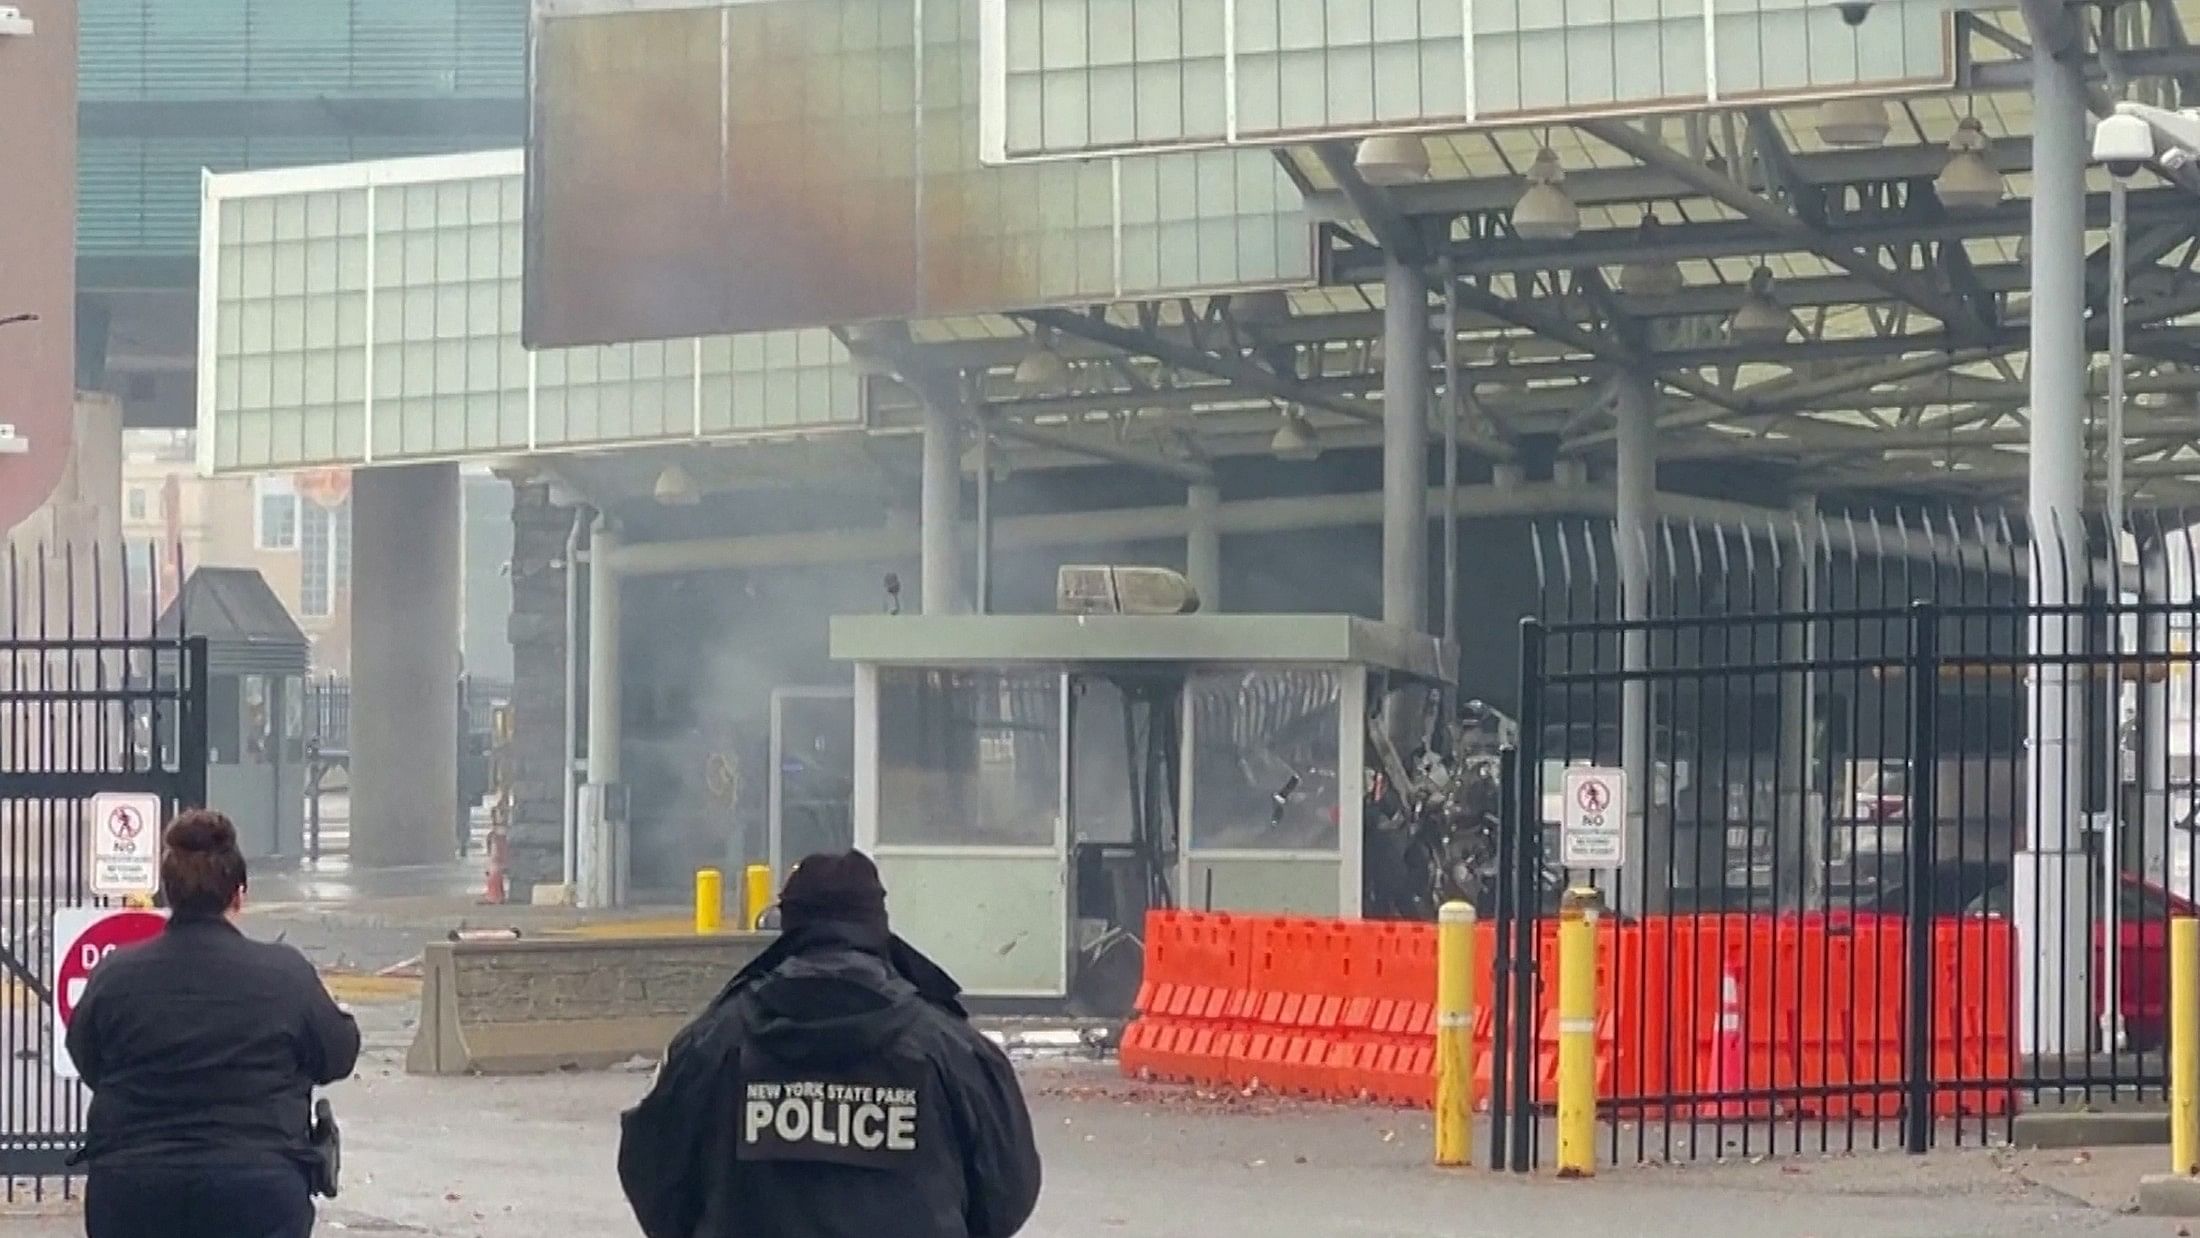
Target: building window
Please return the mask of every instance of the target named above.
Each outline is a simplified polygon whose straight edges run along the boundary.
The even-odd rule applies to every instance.
[[[149,515],[149,502],[147,490],[141,486],[132,486],[127,490],[126,503],[127,519],[134,522],[141,522],[147,520]]]
[[[301,577],[299,611],[306,618],[326,618],[334,615],[337,601],[349,589],[351,565],[351,507],[348,499],[332,507],[310,502],[300,508]]]
[[[288,550],[297,548],[299,541],[299,504],[291,479],[288,475],[261,476],[255,479],[255,538],[257,547],[264,551]]]

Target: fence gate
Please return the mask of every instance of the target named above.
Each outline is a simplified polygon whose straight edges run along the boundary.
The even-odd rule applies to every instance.
[[[204,802],[207,741],[206,647],[203,640],[159,634],[156,556],[134,546],[121,555],[89,549],[12,551],[0,560],[0,1201],[70,1192],[68,1160],[81,1144],[85,1096],[81,1087],[54,1075],[52,921],[57,910],[97,902],[88,894],[88,797],[107,790],[159,794],[168,813]]]
[[[2045,607],[2027,600],[2039,539],[1942,517],[1939,523],[1791,523],[1744,533],[1669,526],[1624,565],[1607,528],[1573,527],[1541,538],[1546,617],[1523,625],[1519,737],[1499,858],[1492,1078],[1497,1163],[1526,1170],[1542,1157],[1553,1091],[1556,908],[1565,887],[1592,886],[1600,893],[1598,1065],[1604,1155],[1615,1162],[1838,1152],[2006,1139],[2021,1106],[2159,1099],[2164,1087],[2167,921],[2200,905],[2194,872],[2200,712],[2191,645],[2195,616],[2192,545],[2181,526],[2142,530],[2138,561],[2055,562],[2085,600]],[[1613,770],[1624,787],[1627,855],[1619,871],[1566,869],[1560,840],[1570,768]],[[1627,565],[1651,583],[1622,609],[1615,583]],[[2078,546],[2116,546],[2097,529]]]

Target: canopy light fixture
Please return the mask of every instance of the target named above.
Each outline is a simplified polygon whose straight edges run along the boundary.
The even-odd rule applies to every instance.
[[[2006,185],[2003,177],[1985,157],[1991,146],[1977,117],[1965,117],[1948,145],[1949,157],[1934,181],[1936,194],[1944,206],[1953,211],[1982,211],[1998,205],[2006,196]]]
[[[1355,159],[1355,168],[1366,183],[1381,187],[1394,187],[1427,181],[1431,171],[1430,159],[1425,143],[1417,136],[1406,134],[1383,134],[1361,140]]]
[[[1280,424],[1270,441],[1270,452],[1276,459],[1294,462],[1306,462],[1318,459],[1321,449],[1317,433],[1302,411],[1294,407],[1283,412]]]
[[[1729,320],[1728,331],[1730,339],[1737,343],[1759,344],[1783,342],[1794,327],[1793,316],[1776,299],[1776,278],[1769,267],[1760,265],[1751,274],[1743,300]]]
[[[1581,211],[1563,186],[1564,172],[1554,151],[1545,146],[1537,155],[1527,174],[1528,186],[1513,208],[1512,221],[1514,232],[1523,239],[1549,241],[1572,240],[1581,230]]]
[[[1814,120],[1819,137],[1830,146],[1853,148],[1877,147],[1884,144],[1892,129],[1885,102],[1869,96],[1829,99],[1818,106]]]

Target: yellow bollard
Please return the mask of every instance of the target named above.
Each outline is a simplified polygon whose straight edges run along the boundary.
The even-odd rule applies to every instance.
[[[2186,1176],[2200,1174],[2200,919],[2179,915],[2170,924],[2170,1026],[2169,1030],[2172,1173]]]
[[[1475,1075],[1475,910],[1468,902],[1446,902],[1439,911],[1437,1016],[1438,1040],[1435,1133],[1435,1162],[1440,1168],[1470,1165],[1473,1155],[1473,1090]]]
[[[1593,1177],[1595,1167],[1597,968],[1596,926],[1601,895],[1593,888],[1577,887],[1567,891],[1560,908],[1557,942],[1558,960],[1557,1171],[1561,1178]]]
[[[772,870],[768,864],[752,864],[746,867],[744,876],[745,886],[744,917],[742,927],[746,930],[755,930],[772,901]]]
[[[723,913],[723,879],[720,870],[713,868],[698,869],[695,875],[694,930],[699,935],[718,933],[721,929]]]

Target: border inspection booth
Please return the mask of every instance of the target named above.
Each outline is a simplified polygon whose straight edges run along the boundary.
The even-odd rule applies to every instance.
[[[303,853],[306,760],[304,750],[304,683],[311,643],[257,570],[201,566],[191,572],[178,596],[160,617],[157,631],[162,638],[205,636],[208,649],[208,804],[230,816],[237,826],[240,846],[248,860],[298,859]]]
[[[1178,907],[1358,917],[1362,900],[1362,815],[1370,708],[1401,689],[1439,690],[1449,678],[1449,660],[1438,640],[1345,615],[842,616],[832,621],[831,654],[855,665],[854,835],[882,868],[897,929],[939,959],[975,996],[1041,1003],[1078,996],[1083,978],[1111,954],[1136,953],[1148,909]]]

